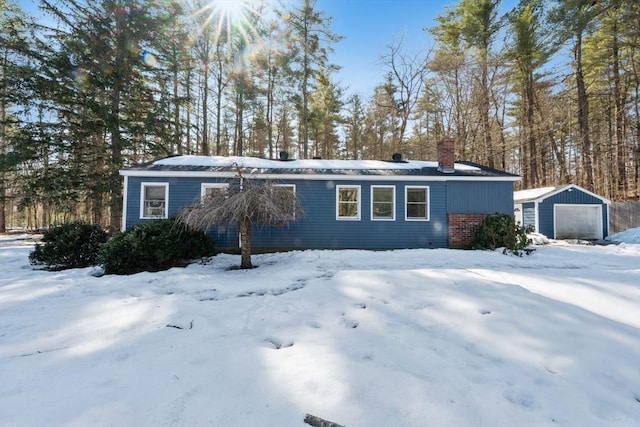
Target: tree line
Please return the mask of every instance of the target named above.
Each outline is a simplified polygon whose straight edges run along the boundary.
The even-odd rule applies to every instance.
[[[132,164],[174,154],[256,156],[274,158],[283,150],[298,158],[388,159],[396,151],[412,159],[434,159],[437,140],[452,136],[457,142],[457,157],[522,175],[521,189],[575,183],[613,200],[631,200],[640,198],[640,3],[634,0],[521,0],[512,10],[502,11],[500,0],[462,0],[439,14],[434,25],[423,28],[433,36],[434,44],[411,52],[405,39],[391,41],[379,59],[385,71],[371,94],[352,93],[334,80],[339,66],[330,62],[332,50],[342,37],[331,30],[332,18],[317,7],[316,0],[302,0],[274,9],[263,0],[237,2],[235,11],[216,1],[128,0],[39,0],[37,12],[21,10],[15,0],[0,0],[0,232],[7,226],[42,227],[78,219],[113,228],[119,227],[122,210],[122,181],[117,170]]]

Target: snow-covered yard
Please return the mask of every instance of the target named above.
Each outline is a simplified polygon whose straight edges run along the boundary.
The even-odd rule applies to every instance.
[[[6,238],[0,248],[0,426],[302,426],[307,412],[349,427],[394,426],[640,426],[640,243],[602,246],[552,245],[538,247],[533,255],[521,258],[494,252],[442,250],[354,251],[305,251],[254,256],[255,270],[229,270],[239,262],[238,256],[218,255],[208,262],[158,273],[94,277],[91,269],[50,272],[32,270],[26,258],[31,248]]]

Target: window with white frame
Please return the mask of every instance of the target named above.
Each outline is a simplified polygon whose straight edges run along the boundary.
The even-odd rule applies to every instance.
[[[360,186],[353,186],[339,185],[336,186],[337,212],[337,219],[346,220],[360,220]]]
[[[280,189],[288,190],[292,192],[295,196],[296,191],[296,187],[295,184],[274,184],[273,187]],[[295,217],[295,210],[296,212],[295,200],[294,200],[291,206],[291,214],[294,219]]]
[[[405,220],[422,220],[424,221],[429,220],[429,187],[407,186],[405,189],[405,199],[406,203],[405,216]]]
[[[371,220],[395,220],[395,186],[371,186]]]
[[[141,208],[140,217],[144,219],[169,218],[167,209],[168,203],[168,197],[169,183],[143,183],[141,185]]]
[[[201,183],[201,197],[203,198],[217,194],[220,192],[226,192],[229,185],[226,183]]]

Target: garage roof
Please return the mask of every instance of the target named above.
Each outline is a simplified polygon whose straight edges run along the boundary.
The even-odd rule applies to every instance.
[[[561,192],[576,189],[601,200],[606,204],[611,204],[610,200],[596,194],[574,184],[554,187],[545,187],[523,190],[514,192],[514,203],[539,202],[545,199]]]

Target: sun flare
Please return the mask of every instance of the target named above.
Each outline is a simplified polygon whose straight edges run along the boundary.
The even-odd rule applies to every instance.
[[[256,18],[261,15],[260,8],[255,8],[260,4],[264,4],[264,2],[252,0],[210,0],[205,6],[196,11],[195,15],[200,17],[201,32],[205,32],[207,27],[213,30],[215,40],[216,44],[221,39],[226,41],[230,40],[234,34],[238,34],[249,43],[251,38],[257,36],[257,31],[254,27]]]
[[[219,13],[221,18],[231,24],[235,24],[247,18],[246,15],[250,8],[246,0],[215,0],[211,2],[213,7],[213,11]]]

